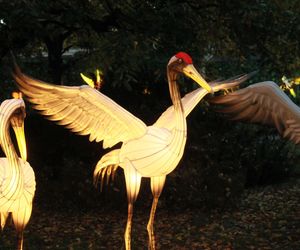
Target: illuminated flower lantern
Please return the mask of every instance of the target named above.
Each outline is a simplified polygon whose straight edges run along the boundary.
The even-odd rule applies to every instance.
[[[152,126],[147,126],[139,119],[120,106],[108,97],[89,86],[71,87],[54,85],[42,82],[25,75],[17,68],[14,75],[20,89],[42,114],[47,116],[51,120],[65,126],[78,134],[89,135],[89,141],[103,141],[103,148],[109,148],[122,141],[120,149],[115,149],[104,155],[97,164],[94,173],[94,180],[96,185],[99,179],[109,178],[119,166],[124,170],[128,201],[128,216],[124,238],[126,250],[131,248],[131,230],[133,210],[133,205],[138,195],[142,176],[151,179],[151,189],[154,198],[147,227],[149,239],[149,249],[155,249],[155,241],[153,227],[155,213],[159,197],[164,186],[166,176],[176,168],[183,155],[186,141],[187,132],[186,117],[207,93],[233,87],[247,79],[247,75],[229,81],[214,83],[210,86],[194,68],[191,57],[182,51],[171,58],[167,66],[167,74],[170,94],[173,105],[166,110]],[[202,87],[191,92],[181,99],[177,83],[178,74],[182,74],[192,79]]]
[[[233,120],[247,121],[253,123],[257,123],[271,125],[277,128],[278,132],[285,138],[287,138],[296,144],[300,143],[300,108],[293,102],[290,99],[280,88],[276,83],[270,81],[252,84],[246,88],[233,92],[223,96],[219,96],[212,99],[211,102],[215,104],[220,104],[224,107],[219,112],[223,112],[230,116]]]
[[[3,230],[7,217],[11,214],[18,236],[18,250],[23,249],[23,232],[30,218],[32,209],[32,203],[35,192],[35,185],[36,187],[34,171],[26,160],[27,156],[26,144],[24,130],[25,105],[20,95],[14,92],[14,99],[8,99],[1,103],[0,110],[1,115],[0,120],[0,141],[1,147],[7,158],[0,158],[0,205],[1,227]],[[19,158],[13,145],[10,134],[10,127],[13,128],[16,138],[21,158]]]
[[[280,79],[282,80],[282,84],[280,86],[281,89],[285,91],[289,91],[291,95],[295,98],[296,98],[296,94],[294,88],[298,85],[300,84],[300,77],[296,77],[296,78],[289,79],[285,76],[284,76]]]
[[[103,77],[100,76],[103,76],[102,71],[101,73],[99,69],[96,69],[94,75],[93,73],[91,79],[82,73],[80,73],[80,75],[85,82],[90,86],[95,89],[100,90],[103,84]]]

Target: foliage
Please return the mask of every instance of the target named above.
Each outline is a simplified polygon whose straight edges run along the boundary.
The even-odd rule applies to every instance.
[[[210,80],[227,77],[259,69],[259,74],[249,82],[272,80],[279,83],[282,75],[297,76],[299,69],[300,48],[298,43],[300,10],[299,1],[293,0],[272,1],[268,0],[202,0],[172,0],[162,1],[121,0],[27,1],[5,0],[0,2],[0,60],[1,100],[9,96],[14,87],[10,74],[12,65],[9,50],[14,52],[20,65],[24,72],[40,79],[67,85],[77,85],[82,84],[79,74],[99,68],[104,72],[105,83],[102,92],[106,94],[149,124],[153,123],[164,109],[170,105],[165,74],[165,67],[170,56],[181,49],[193,55],[194,65]],[[235,124],[207,110],[212,108],[203,103],[188,119],[189,140],[182,164],[170,177],[165,191],[168,197],[165,202],[171,203],[176,199],[192,206],[201,206],[206,203],[212,206],[223,206],[236,200],[246,185],[264,184],[298,172],[292,167],[299,162],[299,149],[279,138],[276,131],[267,128]],[[30,110],[28,126],[33,165],[39,170],[37,174],[41,184],[53,181],[53,186],[62,181],[71,182],[69,187],[64,186],[66,193],[72,193],[72,187],[80,188],[82,193],[74,195],[74,199],[83,199],[87,182],[90,187],[92,169],[102,153],[99,145],[90,145],[86,138],[76,139],[62,128],[58,129],[47,122],[39,124],[40,120]],[[196,87],[186,80],[182,86],[182,95]],[[116,180],[116,189],[124,191],[123,179]],[[46,146],[36,134],[49,141]],[[53,139],[51,135],[59,133],[59,139]],[[83,168],[88,168],[87,172],[82,175]],[[103,197],[95,194],[91,199]],[[57,167],[55,159],[62,164]],[[39,133],[36,128],[44,128]],[[53,193],[49,186],[45,189]],[[49,160],[43,163],[43,157]]]
[[[217,77],[245,71],[245,66],[255,59],[256,63],[251,70],[262,69],[261,74],[269,79],[278,81],[283,74],[297,74],[299,62],[299,50],[297,38],[299,34],[299,2],[294,0],[276,1],[261,0],[251,1],[196,1],[192,0],[186,1],[173,0],[152,2],[146,1],[71,1],[62,0],[48,3],[41,1],[2,1],[0,16],[5,24],[1,24],[1,58],[10,49],[22,54],[31,55],[47,50],[49,57],[49,70],[54,70],[52,78],[64,71],[70,72],[75,63],[87,70],[83,65],[100,64],[109,78],[109,82],[114,86],[126,85],[128,89],[134,89],[142,79],[147,86],[164,80],[164,66],[168,57],[177,51],[182,50],[189,52],[193,55],[197,66],[202,64],[201,68],[205,73],[207,64],[213,64],[220,61],[224,64],[235,65],[231,73],[217,67],[210,77]],[[63,54],[71,48],[87,50],[78,58],[70,63],[66,61],[59,62]],[[142,77],[147,72],[153,72],[150,76],[155,78]]]

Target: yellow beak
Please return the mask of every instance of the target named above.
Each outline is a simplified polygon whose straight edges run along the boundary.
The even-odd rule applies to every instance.
[[[24,124],[23,122],[22,126],[13,126],[14,131],[16,136],[17,142],[19,149],[20,154],[22,159],[25,161],[27,161],[27,153],[26,142],[24,128]]]
[[[198,72],[192,64],[189,64],[183,68],[183,73],[188,77],[192,79],[196,82],[202,87],[208,91],[210,93],[214,93],[213,89],[211,87],[205,80]]]

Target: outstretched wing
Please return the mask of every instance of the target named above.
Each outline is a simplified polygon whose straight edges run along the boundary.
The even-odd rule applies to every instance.
[[[273,82],[261,82],[223,96],[219,96],[211,100],[211,103],[225,105],[220,111],[227,114],[234,120],[248,121],[254,123],[268,124],[276,127],[280,134],[297,144],[300,142],[300,110],[298,106],[294,104],[284,92]]]
[[[195,90],[186,94],[181,100],[184,112],[186,118],[195,107],[208,93],[205,89],[200,87]],[[236,76],[226,80],[209,82],[209,84],[213,89],[214,93],[221,90],[224,90],[236,87],[243,82],[247,80],[257,72],[252,72],[252,73]],[[171,130],[175,127],[175,121],[174,116],[175,114],[173,104],[162,114],[154,124],[154,126],[167,128]]]
[[[103,140],[103,148],[111,147],[119,142],[123,142],[135,138],[142,136],[146,131],[146,125],[140,120],[105,95],[86,85],[78,87],[59,86],[46,83],[32,78],[24,74],[17,68],[14,73],[14,77],[17,83],[19,88],[25,95],[30,102],[34,104],[34,108],[38,110],[50,120],[57,121],[58,124],[63,125],[75,132],[82,135],[89,135],[89,141],[95,140],[98,142]]]

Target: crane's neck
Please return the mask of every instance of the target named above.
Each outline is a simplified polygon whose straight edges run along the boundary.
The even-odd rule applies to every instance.
[[[3,116],[0,122],[0,140],[1,146],[7,158],[8,163],[8,167],[6,167],[4,172],[1,177],[3,181],[2,182],[2,187],[1,196],[9,200],[18,199],[22,193],[24,182],[21,163],[16,152],[11,139],[9,130],[10,128],[10,121],[11,117]]]
[[[181,96],[179,91],[177,82],[178,74],[177,72],[168,68],[167,71],[168,80],[170,95],[172,102],[174,106],[174,109],[179,111],[183,112],[183,110],[181,102]]]
[[[7,174],[11,175],[11,174],[15,175],[19,175],[21,171],[21,168],[18,156],[16,152],[15,148],[11,139],[10,132],[10,117],[5,117],[5,116],[1,118],[0,127],[0,142],[2,149],[5,154],[10,166],[9,170]]]
[[[170,95],[173,105],[175,113],[176,121],[176,125],[177,129],[184,130],[186,130],[186,119],[185,119],[183,107],[181,101],[181,97],[177,82],[178,74],[178,72],[167,67],[167,72],[168,80]]]

